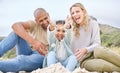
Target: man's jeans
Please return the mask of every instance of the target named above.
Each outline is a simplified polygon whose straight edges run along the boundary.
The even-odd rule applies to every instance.
[[[0,42],[0,56],[1,56],[9,50],[13,48],[15,45],[17,49],[16,52],[17,50],[17,56],[15,58],[7,60],[4,60],[0,61],[0,70],[4,72],[11,72],[26,71],[30,71],[34,70],[38,68],[41,68],[42,67],[43,59],[45,58],[36,51],[32,51],[31,47],[30,46],[26,41],[21,38],[16,34],[13,32],[11,33],[10,33],[8,37],[4,39]]]

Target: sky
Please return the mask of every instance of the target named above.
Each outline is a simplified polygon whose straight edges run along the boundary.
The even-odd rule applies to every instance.
[[[52,21],[62,19],[64,19],[68,16],[66,15],[70,15],[69,9],[71,5],[78,2],[82,3],[85,7],[87,11],[90,16],[95,16],[93,17],[97,18],[98,23],[107,24],[112,25],[112,26],[120,28],[120,0],[0,0],[0,36],[6,36],[11,32],[13,31],[11,27],[13,23],[21,21],[34,20],[33,13],[35,9],[40,8],[40,7],[45,8],[46,12],[47,10],[50,16]]]

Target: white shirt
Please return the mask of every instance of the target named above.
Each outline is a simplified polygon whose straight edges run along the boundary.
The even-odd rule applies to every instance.
[[[79,30],[80,36],[79,37],[75,37],[74,34],[75,33],[72,33],[71,44],[71,48],[74,53],[76,49],[79,49],[86,48],[88,52],[91,52],[92,51],[99,46],[101,41],[100,40],[100,34],[99,27],[97,22],[93,20],[90,20],[89,24],[88,25],[88,29],[86,32],[83,27],[80,27]]]
[[[57,45],[56,53],[59,61],[64,61],[67,57],[66,47],[65,49],[64,46],[62,42],[63,41],[59,42],[58,47]]]

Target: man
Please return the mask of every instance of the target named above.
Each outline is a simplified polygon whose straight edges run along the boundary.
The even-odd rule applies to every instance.
[[[44,55],[46,55],[48,50],[47,33],[47,26],[48,26],[50,22],[50,18],[48,13],[42,8],[39,8],[35,10],[34,13],[35,20],[34,21],[30,20],[25,22],[18,22],[14,24],[13,25],[12,27],[14,32],[10,33],[9,36],[0,42],[0,56],[1,56],[6,52],[11,49],[15,46],[16,46],[17,50],[17,56],[15,58],[8,60],[4,60],[0,61],[0,70],[4,72],[13,72],[24,71],[22,70],[27,71],[31,71],[35,69],[40,68],[42,67],[43,59],[44,59]]]

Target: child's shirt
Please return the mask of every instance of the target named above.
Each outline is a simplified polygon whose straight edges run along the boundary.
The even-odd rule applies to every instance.
[[[68,56],[67,53],[66,49],[63,44],[63,41],[59,42],[56,48],[56,53],[59,61],[64,61],[67,57]]]
[[[71,50],[70,43],[70,38],[71,40],[70,35],[71,35],[70,32],[72,30],[69,29],[65,31],[66,33],[64,38],[63,39],[62,41],[61,39],[61,43],[58,41],[56,37],[54,31],[55,33],[55,30],[51,31],[49,31],[49,27],[48,25],[47,34],[49,46],[49,51],[53,51],[56,52],[56,56],[59,61],[62,61],[66,59],[70,56],[74,54],[73,53]],[[44,58],[43,67],[45,67],[47,66],[47,58],[46,57]],[[48,51],[48,53],[49,53],[49,52]],[[46,56],[47,56],[47,55],[46,54]]]

